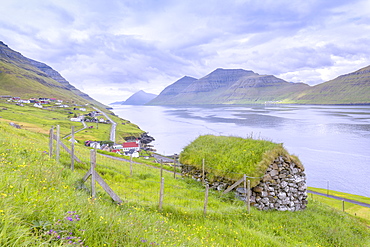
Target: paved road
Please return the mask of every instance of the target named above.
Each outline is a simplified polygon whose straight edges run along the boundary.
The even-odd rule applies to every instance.
[[[80,122],[82,123],[84,127],[76,131],[75,130],[75,134],[87,128],[87,126],[85,122],[83,121]],[[73,134],[70,134],[64,137],[62,138],[65,139],[71,136]]]
[[[370,204],[365,203],[353,200],[340,197],[337,196],[329,195],[322,193],[309,190],[306,191],[309,193],[310,193],[318,195],[324,196],[335,199],[339,200],[343,200],[347,202],[353,203],[361,206],[368,207],[370,208]]]
[[[111,128],[110,137],[110,141],[113,141],[115,144],[115,139],[116,129],[117,123],[112,120],[107,114],[95,107],[93,107],[95,110],[100,112],[112,123]]]

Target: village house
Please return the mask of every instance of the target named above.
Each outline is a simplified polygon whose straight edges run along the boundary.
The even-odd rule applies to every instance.
[[[84,120],[84,116],[79,116],[75,118],[70,118],[70,121],[77,122],[82,122]]]
[[[127,142],[123,143],[123,147],[122,149],[125,155],[132,155],[132,157],[139,157],[140,144],[138,140],[135,142]]]

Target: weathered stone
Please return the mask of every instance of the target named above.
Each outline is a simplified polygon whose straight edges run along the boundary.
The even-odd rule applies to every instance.
[[[263,188],[258,186],[256,187],[255,188],[254,186],[253,191],[258,193],[262,192]]]
[[[278,165],[275,163],[272,164],[272,169],[277,170],[278,169]]]
[[[286,181],[282,181],[280,184],[282,188],[283,188],[287,187],[288,183]]]
[[[277,194],[278,198],[283,200],[284,199],[286,198],[286,193],[282,192],[281,191],[278,195]]]
[[[262,191],[261,193],[261,197],[265,197],[264,198],[268,196],[270,194],[266,191]]]
[[[279,174],[278,170],[275,170],[275,169],[269,172],[269,173],[271,177],[277,176]]]
[[[263,182],[266,182],[272,180],[272,178],[270,174],[266,174],[263,178]]]
[[[266,197],[265,197],[261,199],[261,202],[265,204],[268,204],[269,203],[269,199]]]

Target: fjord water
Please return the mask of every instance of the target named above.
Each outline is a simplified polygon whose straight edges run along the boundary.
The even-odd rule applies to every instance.
[[[184,147],[199,136],[205,134],[228,135],[266,139],[278,143],[283,143],[285,148],[292,154],[297,155],[305,166],[308,186],[335,190],[370,197],[370,106],[333,106],[311,105],[249,105],[246,106],[115,106],[113,111],[122,118],[129,120],[138,125],[156,139],[153,144],[159,153],[168,154],[180,153]]]

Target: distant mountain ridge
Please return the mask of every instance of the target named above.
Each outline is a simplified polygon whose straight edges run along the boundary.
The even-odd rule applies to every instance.
[[[121,101],[112,103],[109,105],[143,105],[147,103],[156,97],[158,96],[156,94],[148,93],[142,90],[140,90],[129,97],[126,101]]]
[[[72,85],[56,71],[49,66],[41,62],[36,61],[29,58],[25,57],[20,53],[9,48],[4,42],[0,41],[0,95],[10,95],[22,97],[53,97],[67,100],[78,101],[82,103],[86,103],[88,102],[105,108],[106,106],[95,100],[85,93],[82,92]]]
[[[292,83],[276,77],[272,75],[260,75],[250,70],[236,69],[217,69],[209,74],[199,79],[188,77],[184,77],[172,84],[168,86],[154,99],[147,104],[152,105],[176,105],[199,104],[252,104],[275,103],[300,104],[370,104],[370,65],[359,70],[318,85],[312,86],[302,83]]]
[[[301,83],[290,83],[271,75],[260,75],[250,70],[236,69],[225,69],[219,68],[209,74],[199,79],[188,77],[184,77],[166,88],[160,93],[158,97],[149,102],[150,105],[173,104],[237,104],[264,103],[267,101],[277,101],[285,99],[294,93],[300,92],[308,88],[308,85]]]
[[[312,87],[299,94],[295,95],[287,100],[294,103],[309,104],[370,104],[370,65],[354,72],[342,75],[334,79]]]

